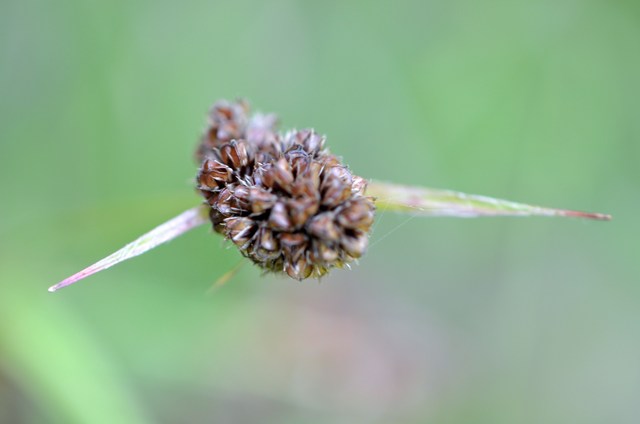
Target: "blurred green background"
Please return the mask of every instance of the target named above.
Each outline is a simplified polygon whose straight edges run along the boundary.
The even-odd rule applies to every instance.
[[[448,423],[636,423],[640,421],[640,253],[638,246],[640,202],[640,4],[636,1],[323,1],[87,1],[2,0],[0,7],[0,423]],[[318,284],[262,275],[246,265],[230,283],[210,296],[205,292],[241,258],[206,227],[54,295],[45,289],[199,201],[192,187],[196,167],[191,157],[210,105],[219,98],[248,97],[255,109],[280,114],[283,128],[312,126],[329,136],[329,145],[358,174],[370,178],[471,192],[537,204],[612,213],[612,223],[556,219],[418,219],[379,213],[369,253],[353,271],[337,271]]]

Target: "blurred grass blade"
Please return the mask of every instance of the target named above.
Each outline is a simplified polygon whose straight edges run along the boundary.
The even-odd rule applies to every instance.
[[[207,291],[207,294],[212,294],[218,290],[226,284],[236,276],[242,267],[247,261],[243,259],[238,262],[235,266],[218,278]]]
[[[91,275],[111,267],[121,262],[142,254],[156,247],[181,235],[190,230],[208,222],[207,209],[201,206],[186,210],[177,216],[153,229],[147,233],[108,256],[83,270],[52,286],[48,290],[52,292],[81,280]]]
[[[443,216],[467,218],[487,216],[549,216],[574,217],[601,220],[610,220],[611,216],[605,214],[556,209],[534,206],[500,199],[496,199],[484,196],[467,194],[453,191],[400,185],[378,182],[370,182],[367,188],[367,194],[376,198],[376,206],[378,210],[408,213],[425,216]]]

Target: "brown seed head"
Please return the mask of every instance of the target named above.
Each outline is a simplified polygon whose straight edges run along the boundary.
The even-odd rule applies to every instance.
[[[325,138],[308,129],[290,131],[284,134],[276,132],[276,115],[256,115],[248,117],[249,107],[245,101],[232,102],[220,101],[213,107],[209,117],[209,124],[195,154],[201,165],[196,179],[198,188],[210,208],[210,216],[214,229],[233,242],[243,254],[265,270],[286,274],[298,280],[324,276],[332,267],[341,267],[364,254],[374,216],[374,205],[372,199],[364,195],[367,181],[355,175],[324,147]]]

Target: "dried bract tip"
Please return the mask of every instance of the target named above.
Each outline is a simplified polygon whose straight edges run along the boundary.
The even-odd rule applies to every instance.
[[[325,137],[309,129],[287,131],[284,135],[276,131],[276,115],[256,115],[248,117],[249,107],[245,101],[232,102],[222,101],[212,107],[209,123],[196,152],[200,167],[196,180],[198,189],[211,209],[209,214],[214,230],[233,242],[243,254],[265,270],[284,274],[299,280],[311,277],[321,277],[334,267],[342,267],[365,253],[374,216],[374,202],[363,194],[367,181],[355,175],[324,147]]]

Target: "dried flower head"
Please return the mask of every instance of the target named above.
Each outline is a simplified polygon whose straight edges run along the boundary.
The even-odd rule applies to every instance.
[[[283,272],[298,280],[325,275],[331,268],[342,267],[365,253],[375,209],[372,198],[364,196],[366,181],[355,175],[324,147],[325,137],[317,134],[312,130],[293,130],[283,134],[276,132],[276,116],[257,114],[248,118],[249,107],[245,101],[231,103],[223,101],[216,104],[211,111],[209,124],[195,155],[201,162],[196,185],[210,208],[209,214],[214,230],[233,242],[242,254],[264,269],[273,272]]]
[[[355,175],[324,147],[325,138],[310,130],[295,130],[282,134],[277,131],[276,115],[255,114],[249,118],[249,104],[241,100],[236,102],[218,101],[211,111],[207,128],[196,151],[199,168],[196,186],[205,199],[205,204],[185,211],[86,268],[50,287],[48,291],[55,291],[126,260],[142,254],[211,220],[215,230],[233,242],[244,255],[267,271],[284,273],[298,280],[325,275],[331,268],[343,266],[364,254],[374,216],[374,198],[378,209],[424,216],[480,217],[485,216],[555,216],[610,220],[610,215],[539,207],[493,198],[451,191],[376,182],[368,185],[365,180]],[[365,188],[371,197],[365,196]]]

